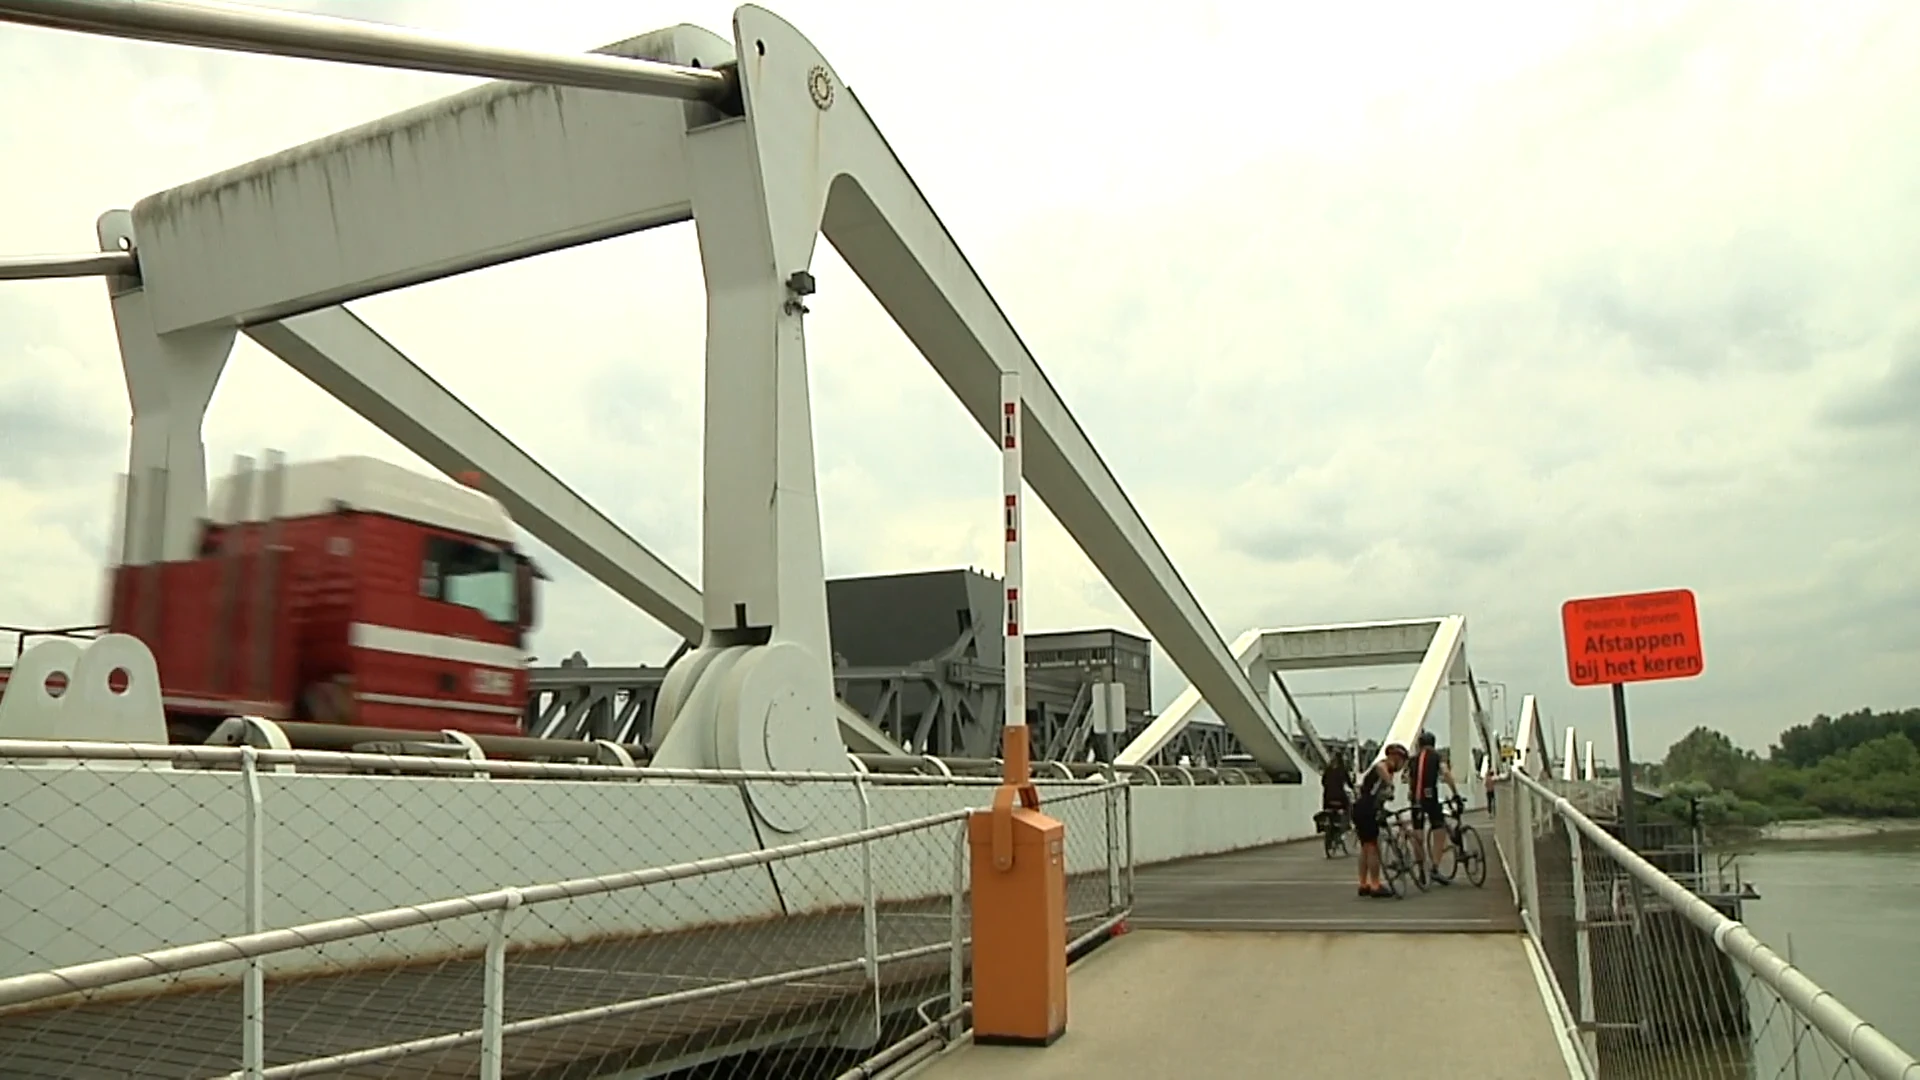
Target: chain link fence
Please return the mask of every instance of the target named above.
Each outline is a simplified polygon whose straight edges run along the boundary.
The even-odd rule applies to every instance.
[[[1920,1080],[1920,1064],[1761,942],[1727,912],[1738,913],[1729,897],[1717,906],[1632,849],[1580,809],[1582,786],[1539,782],[1517,771],[1503,787],[1495,835],[1512,874],[1517,902],[1551,973],[1566,1026],[1587,1073],[1608,1080],[1800,1080],[1851,1077],[1879,1080]]]
[[[242,748],[10,744],[0,755],[0,1076],[571,1076],[690,1068],[724,1061],[732,1076],[833,1076],[876,1054],[951,1038],[964,1027],[971,913],[966,818],[991,799],[992,781],[868,775],[784,776]],[[1040,783],[1044,806],[1067,830],[1068,937],[1082,944],[1108,932],[1132,905],[1131,788],[1121,779]]]

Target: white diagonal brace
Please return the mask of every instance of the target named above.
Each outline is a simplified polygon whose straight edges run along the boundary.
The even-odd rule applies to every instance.
[[[351,312],[337,307],[247,328],[247,335],[428,463],[450,475],[473,468],[489,478],[489,490],[524,529],[597,580],[688,640],[699,641],[702,631],[702,597],[697,589],[597,510]],[[903,754],[874,724],[842,702],[838,710],[839,727],[850,749],[857,752]]]
[[[821,118],[806,129],[784,133],[798,152],[817,154],[838,172],[824,192],[787,193],[794,198],[826,197],[821,231],[960,400],[989,438],[1000,439],[1000,373],[1019,372],[1026,409],[1023,470],[1030,486],[1164,650],[1262,767],[1283,775],[1299,772],[1288,739],[1142,517],[858,99],[822,64]],[[797,31],[763,8],[747,4],[736,12],[736,23],[766,45],[767,54],[814,50]]]
[[[697,642],[702,631],[699,591],[570,488],[346,308],[335,307],[247,328],[245,333],[305,377],[449,477],[471,469],[485,475],[487,491],[504,505],[516,524],[680,636]]]

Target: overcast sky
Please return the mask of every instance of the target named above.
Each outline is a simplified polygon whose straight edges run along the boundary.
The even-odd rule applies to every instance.
[[[1598,734],[1608,723],[1606,691],[1568,687],[1557,616],[1566,597],[1682,586],[1698,591],[1709,664],[1704,678],[1633,689],[1637,758],[1702,723],[1755,747],[1819,711],[1920,706],[1920,139],[1920,7],[1910,3],[1300,5],[1193,3],[1147,20],[1109,4],[792,2],[777,7],[819,45],[873,113],[1229,641],[1246,627],[1465,613],[1475,674],[1539,696],[1550,719]],[[702,299],[691,226],[598,245],[364,301],[354,309],[692,580],[698,581]],[[467,81],[3,28],[0,56],[0,255],[90,250],[95,216],[151,192],[470,85]],[[995,452],[861,286],[822,244],[809,337],[829,573],[998,565]],[[0,623],[50,625],[96,619],[115,473],[125,465],[127,404],[101,284],[84,281],[0,286],[0,559]],[[206,422],[212,467],[270,445],[299,458],[354,451],[419,462],[243,339]],[[727,3],[340,2],[283,4],[555,49],[584,49],[684,20],[730,34]],[[597,663],[661,662],[673,636],[569,567],[551,591],[536,649],[548,662],[579,648]],[[1028,551],[1031,626],[1140,625],[1056,526],[1041,520]],[[1298,679],[1302,690],[1405,683],[1391,671]],[[1315,698],[1309,713],[1343,729],[1348,702]],[[1161,704],[1185,683],[1163,662],[1155,675]],[[1361,719],[1391,714],[1390,697],[1361,703]]]

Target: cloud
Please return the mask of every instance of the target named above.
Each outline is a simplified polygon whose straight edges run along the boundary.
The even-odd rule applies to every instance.
[[[1634,691],[1637,748],[1647,755],[1698,723],[1756,747],[1817,710],[1912,705],[1910,675],[1890,658],[1920,647],[1920,611],[1902,570],[1920,564],[1920,487],[1910,450],[1920,399],[1920,253],[1903,240],[1918,230],[1920,10],[1891,0],[1812,12],[1711,2],[1662,7],[1484,4],[1416,11],[1318,10],[1199,3],[1178,30],[1149,32],[1090,3],[908,13],[879,24],[858,4],[795,5],[786,13],[832,55],[1004,306],[1228,640],[1245,627],[1465,612],[1476,673],[1541,696],[1551,716],[1597,734],[1608,727],[1605,693],[1566,688],[1556,611],[1568,596],[1682,585],[1698,591],[1709,638],[1706,678]],[[693,580],[699,577],[703,299],[690,227],[593,245],[356,303],[357,312]],[[462,80],[95,40],[0,28],[0,95],[61,104],[0,117],[0,152],[43,165],[0,175],[0,230],[10,253],[85,248],[102,209],[466,85]],[[827,561],[834,574],[999,564],[994,451],[859,283],[823,244],[808,340]],[[36,621],[84,621],[96,595],[114,471],[125,455],[125,397],[98,282],[0,289],[1,390],[0,506],[14,523],[0,554],[38,572],[0,583],[0,605]],[[251,345],[241,344],[207,419],[211,461],[273,444],[301,457],[352,451],[411,458]],[[614,8],[431,2],[382,6],[382,19],[537,47],[582,48],[650,29]],[[673,638],[571,568],[559,568],[536,649],[609,663],[662,660]],[[1059,527],[1039,513],[1029,534],[1030,616],[1038,626],[1139,625]],[[724,32],[731,8],[697,0],[671,14]],[[1162,660],[1154,675],[1162,703],[1183,684]],[[1017,18],[1023,34],[982,37]]]
[[[1920,431],[1920,328],[1905,332],[1889,349],[1884,373],[1879,377],[1836,393],[1823,409],[1823,419],[1834,426],[1864,434],[1895,432],[1910,434]]]

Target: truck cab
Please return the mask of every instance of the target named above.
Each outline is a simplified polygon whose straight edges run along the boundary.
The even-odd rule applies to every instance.
[[[513,522],[498,502],[475,488],[419,474],[375,458],[353,456],[287,465],[270,473],[238,473],[214,486],[195,559],[112,569],[109,626],[143,639],[156,655],[172,737],[200,742],[225,716],[252,714],[274,719],[433,731],[452,729],[475,734],[520,735],[527,692],[526,637],[536,623],[536,566],[516,548]]]

